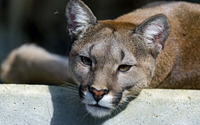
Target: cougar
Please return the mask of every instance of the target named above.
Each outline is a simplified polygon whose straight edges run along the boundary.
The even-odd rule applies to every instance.
[[[66,8],[66,13],[68,25],[68,30],[73,42],[69,58],[69,62],[62,57],[45,52],[42,56],[37,54],[35,51],[40,50],[38,46],[32,53],[36,58],[31,60],[29,55],[21,59],[25,52],[20,50],[23,48],[28,52],[33,45],[28,45],[13,51],[6,61],[2,64],[2,76],[5,81],[23,81],[26,75],[24,68],[24,74],[19,78],[8,77],[17,73],[17,70],[12,70],[14,67],[27,65],[32,68],[41,67],[42,61],[39,60],[44,56],[46,65],[49,65],[51,58],[56,56],[54,65],[61,68],[55,69],[53,64],[50,68],[45,68],[49,77],[56,74],[66,77],[66,81],[72,78],[75,83],[79,86],[79,92],[80,98],[85,105],[88,112],[95,117],[104,117],[109,115],[121,105],[128,101],[128,97],[137,96],[142,89],[147,88],[191,89],[200,89],[200,5],[191,3],[181,2],[174,2],[138,9],[132,12],[119,17],[114,20],[106,20],[98,21],[90,9],[80,0],[70,0]],[[38,79],[39,72],[31,74],[32,79]],[[48,78],[44,77],[42,81],[50,82]],[[47,72],[51,72],[55,70],[53,74]],[[18,62],[17,65],[13,62]],[[30,67],[29,72],[32,72]]]

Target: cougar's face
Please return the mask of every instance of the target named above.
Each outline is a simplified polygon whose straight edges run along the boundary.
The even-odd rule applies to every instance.
[[[80,85],[79,90],[79,94],[82,101],[86,106],[87,111],[94,116],[98,117],[102,117],[108,115],[119,106],[125,102],[130,95],[136,95],[143,88],[147,87],[150,81],[153,70],[154,63],[153,58],[149,56],[144,48],[143,42],[137,42],[141,40],[136,36],[132,35],[132,37],[128,38],[132,32],[128,32],[125,34],[121,35],[121,33],[108,28],[104,28],[97,32],[88,36],[76,41],[75,42],[72,48],[70,62],[71,71],[76,82]]]

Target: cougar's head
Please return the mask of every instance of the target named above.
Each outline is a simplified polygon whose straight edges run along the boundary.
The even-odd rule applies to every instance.
[[[125,102],[126,102],[128,97],[136,95],[144,88],[148,87],[154,74],[157,54],[163,49],[165,41],[169,33],[169,23],[166,17],[160,14],[149,18],[137,26],[135,24],[113,21],[98,21],[89,8],[80,0],[71,0],[68,4],[66,10],[68,25],[68,30],[73,40],[72,50],[71,50],[69,63],[71,72],[74,79],[80,86],[79,89],[79,94],[82,101],[86,106],[87,111],[92,115],[96,117],[103,117],[109,114],[119,106]]]

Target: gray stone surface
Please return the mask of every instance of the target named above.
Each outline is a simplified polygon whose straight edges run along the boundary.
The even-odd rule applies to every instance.
[[[130,102],[126,108],[126,109],[110,117],[102,119],[92,118],[85,110],[84,105],[81,104],[78,98],[78,94],[76,90],[68,88],[52,86],[36,85],[26,85],[4,84],[0,84],[0,125],[80,125],[96,125],[100,124],[109,125],[134,125],[132,124],[140,125],[167,125],[171,124],[176,125],[196,125],[200,124],[200,91],[194,90],[162,90],[156,89],[152,90],[148,89],[142,91],[138,97]]]

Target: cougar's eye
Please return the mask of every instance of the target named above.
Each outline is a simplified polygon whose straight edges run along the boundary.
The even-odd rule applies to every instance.
[[[91,66],[92,64],[92,60],[87,57],[83,56],[80,56],[81,62],[86,65]]]
[[[129,71],[132,66],[130,65],[120,65],[118,68],[119,71],[124,72]]]

